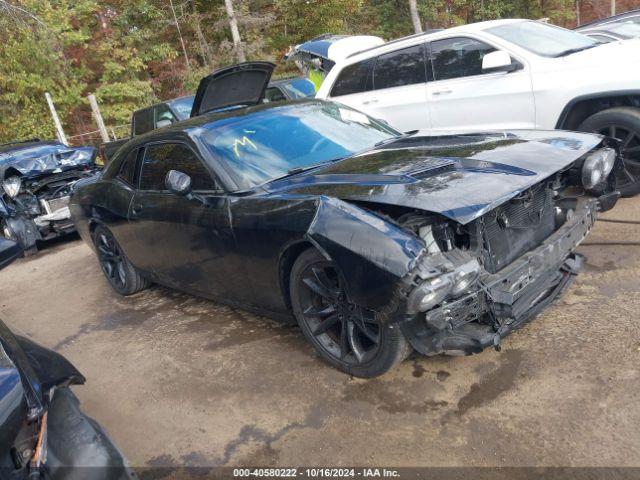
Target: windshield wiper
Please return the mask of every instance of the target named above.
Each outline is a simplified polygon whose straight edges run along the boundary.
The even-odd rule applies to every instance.
[[[375,144],[374,143],[374,147],[380,147],[401,140],[410,136],[414,135],[419,130],[411,130],[413,131],[406,132],[400,135],[393,137],[380,141]]]
[[[587,46],[569,49],[566,50],[561,52],[554,57],[556,58],[566,56],[582,51],[602,45],[603,44],[595,43],[597,44]]]
[[[272,179],[267,182],[268,183],[293,176],[307,171],[316,169],[320,167],[325,166],[343,159],[342,157],[338,157],[340,158],[333,159],[329,161],[311,165],[303,167],[298,167],[290,168],[287,173],[281,176]]]

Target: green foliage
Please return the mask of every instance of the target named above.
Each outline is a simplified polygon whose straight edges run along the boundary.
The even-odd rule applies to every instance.
[[[168,0],[0,0],[4,10],[0,20],[0,34],[4,41],[0,45],[0,141],[37,136],[52,138],[55,132],[44,97],[45,91],[51,94],[68,136],[95,129],[86,96],[95,92],[106,124],[111,127],[128,123],[132,111],[162,98],[170,98],[195,91],[201,77],[222,66],[236,61],[223,0],[172,0],[185,47],[190,60],[187,67],[180,38]],[[353,34],[373,34],[389,39],[413,33],[408,0],[233,0],[241,36],[247,58],[277,60],[293,45],[324,33]],[[561,25],[571,21],[574,15],[575,0],[417,0],[422,23],[432,28],[443,28],[468,22],[510,17],[539,18],[547,17]],[[276,76],[293,73],[295,66],[280,66]],[[11,10],[11,5],[21,8]]]

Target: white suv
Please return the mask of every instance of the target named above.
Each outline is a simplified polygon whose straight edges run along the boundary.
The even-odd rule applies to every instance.
[[[383,120],[402,131],[421,129],[456,131],[479,131],[513,129],[562,129],[598,132],[620,139],[626,169],[619,175],[619,188],[625,196],[640,193],[640,39],[602,44],[578,33],[539,22],[524,20],[499,20],[457,27],[438,32],[406,37],[350,56],[334,65],[316,96],[339,101]]]

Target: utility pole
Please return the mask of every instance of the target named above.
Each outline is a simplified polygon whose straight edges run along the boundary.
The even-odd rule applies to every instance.
[[[176,14],[176,12],[173,4],[173,0],[168,0],[170,1],[170,5],[178,33],[186,63],[187,69],[190,70],[190,64],[187,52],[185,45]]]
[[[95,121],[101,136],[103,142],[106,143],[110,141],[109,135],[100,112],[97,100],[94,94],[90,94],[87,98],[91,107],[93,117]]]
[[[612,16],[616,15],[616,0],[611,0],[611,16]]]
[[[56,129],[57,137],[60,142],[67,145],[67,139],[62,127],[62,125],[58,116],[50,94],[49,92],[45,92],[45,97],[53,119]]]
[[[237,21],[235,14],[233,5],[232,0],[225,0],[225,4],[226,10],[228,17],[233,40],[234,46],[239,62],[245,62],[246,60],[245,54],[238,28]]]

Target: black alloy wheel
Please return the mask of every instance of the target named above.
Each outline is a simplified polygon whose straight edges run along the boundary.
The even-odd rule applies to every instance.
[[[116,240],[108,229],[102,226],[98,226],[94,233],[94,242],[98,258],[102,271],[112,287],[122,295],[130,295],[144,289],[148,286],[149,282],[140,275],[129,261]]]
[[[640,109],[629,107],[619,107],[596,113],[584,121],[578,130],[593,132],[621,140],[620,148],[624,169],[617,175],[617,188],[623,196],[628,197],[640,193]]]
[[[365,309],[349,300],[342,280],[333,262],[326,259],[316,250],[310,249],[303,253],[297,260],[292,271],[292,301],[295,315],[305,335],[324,359],[341,370],[356,376],[368,377],[380,375],[405,358],[411,350],[406,340],[397,326],[381,325],[377,322],[375,312]]]

